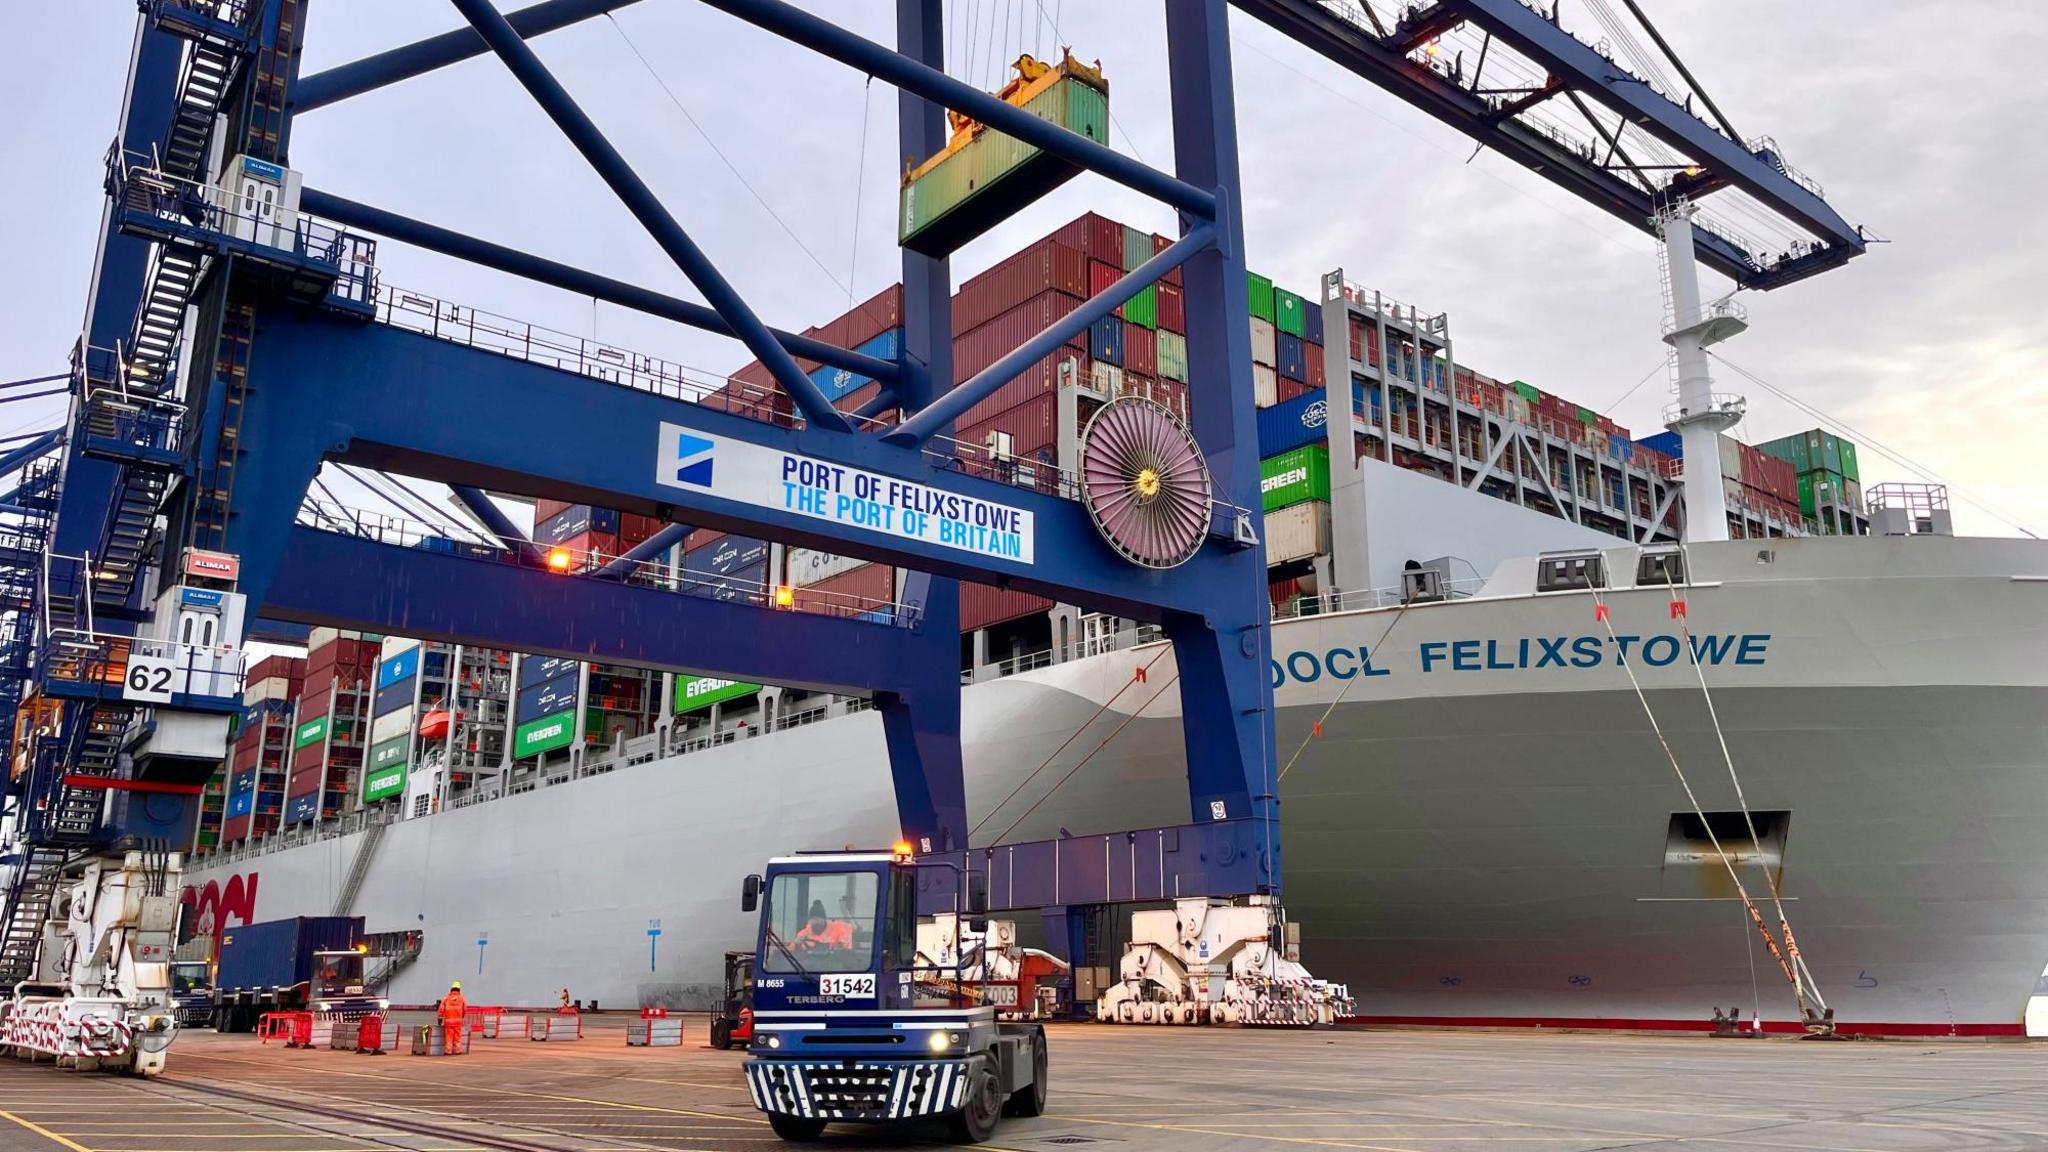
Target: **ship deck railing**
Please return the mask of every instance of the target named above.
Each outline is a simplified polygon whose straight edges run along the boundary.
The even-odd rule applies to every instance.
[[[716,372],[448,301],[423,292],[385,284],[377,295],[375,317],[378,322],[438,339],[675,400],[694,403],[756,421],[786,427],[801,427],[804,422],[779,387],[753,384]],[[923,447],[925,457],[935,465],[972,476],[1068,499],[1080,499],[1080,476],[1049,461],[1016,457],[991,450],[988,446],[936,435]],[[851,417],[863,430],[875,431],[893,424],[893,420]]]

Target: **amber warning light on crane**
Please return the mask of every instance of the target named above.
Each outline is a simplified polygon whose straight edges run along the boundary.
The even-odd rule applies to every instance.
[[[779,609],[788,609],[793,607],[794,601],[794,588],[787,585],[779,585],[774,590],[773,594],[775,607]]]
[[[908,840],[898,840],[892,847],[892,853],[900,859],[909,860],[913,854],[913,848]]]
[[[569,571],[571,564],[571,554],[566,548],[551,548],[546,556],[545,562],[548,569],[553,572],[564,573]]]

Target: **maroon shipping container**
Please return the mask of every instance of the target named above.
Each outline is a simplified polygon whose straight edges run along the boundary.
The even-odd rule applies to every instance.
[[[1080,298],[1051,290],[1023,302],[981,325],[955,338],[953,352],[955,383],[962,382],[986,368],[1074,310],[1081,302]],[[1085,330],[1068,341],[1066,345],[1085,353],[1087,336]]]
[[[1120,266],[1122,261],[1125,226],[1118,222],[1091,212],[1082,219],[1087,231],[1088,242],[1084,250],[1091,258]]]
[[[1367,322],[1363,316],[1351,315],[1349,322],[1349,350],[1351,359],[1377,367],[1380,362],[1378,325]]]
[[[796,611],[842,615],[854,615],[893,603],[895,599],[894,569],[890,566],[870,563],[831,577],[816,584],[794,590]]]
[[[1057,397],[1049,393],[1034,398],[1016,407],[961,426],[956,436],[960,442],[976,447],[985,446],[989,432],[1001,432],[1010,436],[1010,451],[1016,456],[1036,459],[1039,449],[1057,448]]]
[[[960,609],[960,623],[963,632],[975,630],[1047,610],[1052,606],[1052,600],[1019,591],[963,581],[959,585]]]
[[[622,543],[629,548],[644,541],[658,532],[667,522],[661,518],[631,514],[622,514],[619,536]]]
[[[1277,377],[1277,403],[1283,403],[1298,398],[1308,391],[1307,383],[1283,377]]]
[[[1304,358],[1306,383],[1309,388],[1320,389],[1326,387],[1325,351],[1321,345],[1304,345]]]
[[[1157,373],[1157,339],[1153,330],[1134,323],[1126,322],[1125,329],[1123,366],[1127,372],[1137,372],[1148,376]]]
[[[1075,248],[1046,239],[1010,257],[963,283],[953,300],[952,323],[955,334],[965,333],[1043,292],[1056,291],[1080,298],[1090,294],[1086,256]]]
[[[535,523],[545,522],[575,506],[570,502],[548,499],[535,499]]]
[[[615,558],[623,553],[619,536],[615,533],[585,532],[549,547],[550,555],[556,549],[566,549],[572,557],[572,567],[582,567],[592,555],[607,558]]]
[[[902,322],[902,293],[900,285],[891,285],[847,312],[806,333],[828,344],[851,349],[891,329],[900,327]]]
[[[1074,365],[1074,373],[1076,381],[1084,381],[1089,377],[1090,361],[1086,356],[1071,349],[1063,348],[1028,367],[1016,377],[1003,385],[993,394],[967,409],[956,426],[966,427],[1019,406],[1034,398],[1055,396],[1061,363],[1071,361]]]
[[[1157,321],[1159,328],[1176,333],[1185,334],[1185,297],[1182,289],[1177,283],[1161,282],[1157,290]]]
[[[1186,383],[1167,379],[1154,380],[1152,387],[1152,396],[1154,400],[1186,417],[1189,413],[1188,402],[1188,387]]]
[[[1175,242],[1174,238],[1167,237],[1156,233],[1152,235],[1154,254],[1162,253]],[[1160,282],[1180,287],[1183,283],[1181,266],[1175,266],[1164,275]]]
[[[223,821],[220,839],[221,844],[231,844],[246,839],[250,831],[251,817],[245,815],[237,817],[228,817]]]

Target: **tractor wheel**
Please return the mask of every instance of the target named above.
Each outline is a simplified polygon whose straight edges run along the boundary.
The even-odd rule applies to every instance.
[[[1036,1117],[1043,1113],[1046,1101],[1049,1064],[1045,1038],[1042,1031],[1034,1034],[1030,1047],[1031,1053],[1032,1083],[1012,1092],[1005,1105],[1003,1114],[1015,1117]]]
[[[795,1116],[779,1113],[769,1113],[771,1128],[780,1139],[792,1142],[807,1142],[816,1140],[826,1127],[826,1120]]]

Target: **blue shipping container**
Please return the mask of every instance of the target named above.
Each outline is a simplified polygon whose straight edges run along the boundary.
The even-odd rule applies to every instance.
[[[1304,309],[1305,325],[1304,339],[1308,344],[1320,346],[1325,342],[1322,308],[1311,300]]]
[[[251,769],[241,772],[235,773],[231,780],[226,802],[225,815],[231,818],[249,815],[254,810],[255,782],[255,770]]]
[[[1624,462],[1630,462],[1633,458],[1633,444],[1625,437],[1618,435],[1610,435],[1608,442],[1608,453],[1612,459]]]
[[[1280,377],[1304,383],[1306,379],[1304,343],[1301,338],[1285,333],[1277,333],[1276,338],[1277,373]]]
[[[729,535],[685,554],[682,567],[686,574],[729,576],[742,568],[764,567],[769,546],[763,540]]]
[[[316,952],[351,951],[362,937],[362,918],[330,916],[295,918],[231,927],[220,932],[215,984],[221,992],[256,990],[267,992],[291,988],[312,978]]]
[[[1667,431],[1642,438],[1636,442],[1642,446],[1675,458],[1682,458],[1682,439],[1677,432]]]
[[[289,798],[284,815],[284,822],[288,824],[309,823],[317,817],[320,807],[320,793],[316,791]]]
[[[521,658],[518,678],[521,689],[566,675],[575,675],[579,662],[573,659],[528,655]]]
[[[378,690],[375,696],[373,706],[373,716],[381,716],[413,705],[416,686],[414,679],[408,678]]]
[[[568,711],[574,707],[580,682],[575,665],[571,664],[569,674],[520,689],[516,700],[514,722],[520,724],[542,717]]]
[[[722,573],[698,572],[685,575],[698,577],[695,582],[686,582],[683,589],[687,594],[711,598],[723,602],[751,600],[759,596],[766,578],[765,560],[745,567]]]
[[[1328,415],[1327,401],[1323,390],[1313,390],[1303,395],[1257,411],[1257,421],[1260,457],[1267,458],[1312,443],[1325,440]]]
[[[619,513],[615,510],[576,505],[536,525],[535,540],[544,545],[558,544],[588,532],[616,534],[620,527]]]
[[[1124,365],[1124,345],[1125,323],[1114,314],[1096,322],[1090,329],[1090,356],[1097,361],[1118,366]]]
[[[418,671],[422,645],[414,646],[379,664],[376,685],[380,691],[399,682],[413,677]]]
[[[873,382],[873,378],[841,368],[822,366],[809,372],[810,379],[824,391],[828,399],[836,400]],[[899,358],[901,343],[901,329],[891,329],[856,347],[854,351],[893,362]]]

